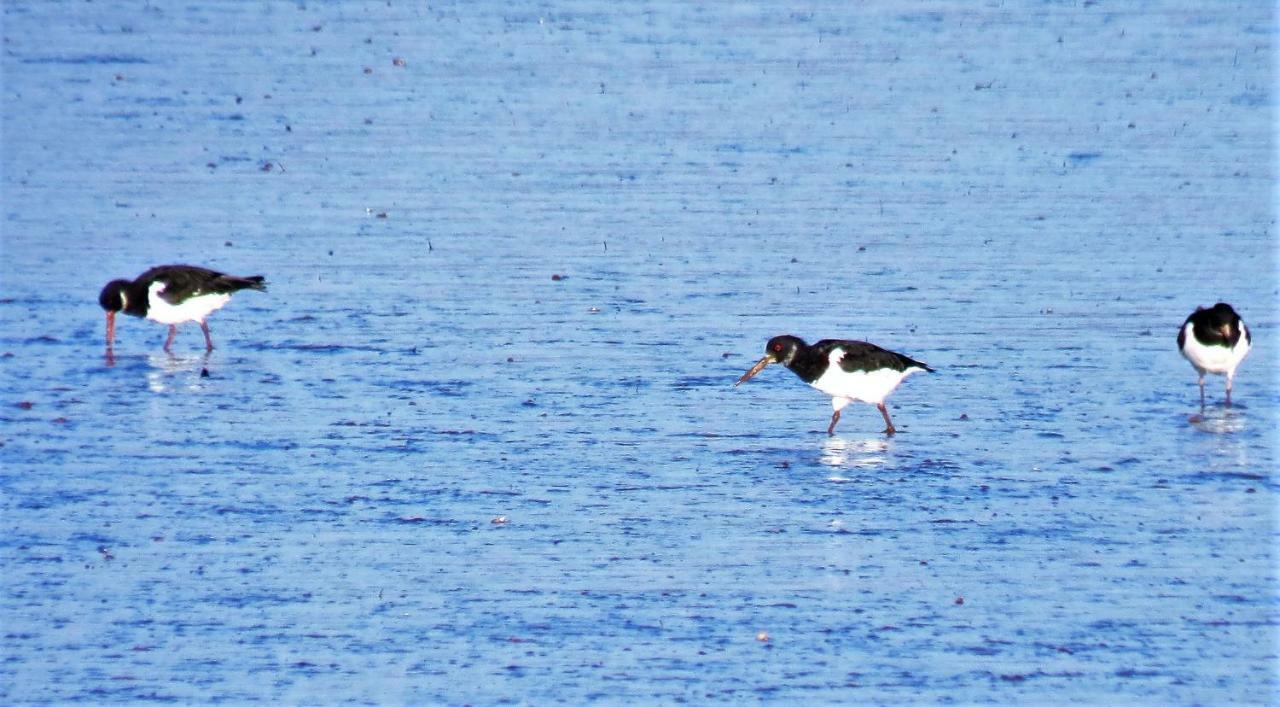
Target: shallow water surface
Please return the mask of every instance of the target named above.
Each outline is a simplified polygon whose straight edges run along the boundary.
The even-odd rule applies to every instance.
[[[6,701],[352,702],[661,701],[1264,703],[1277,700],[1276,502],[1277,363],[1273,12],[1265,3],[1194,10],[1177,3],[985,4],[615,5],[587,0],[567,4],[223,3],[177,7],[121,2],[4,5],[3,256],[0,261],[1,696]],[[779,366],[732,387],[778,333],[869,340],[930,363],[888,400],[899,434],[887,439],[875,408],[855,404],[828,438],[829,402]],[[268,276],[269,293],[243,292],[209,320],[217,350],[205,355],[198,327],[185,326],[168,356],[162,325],[121,320],[114,360],[104,359],[99,287],[166,261]],[[1176,330],[1195,305],[1232,301],[1253,329],[1255,350],[1241,368],[1230,409],[1216,377],[1201,415],[1192,368],[1175,351]]]

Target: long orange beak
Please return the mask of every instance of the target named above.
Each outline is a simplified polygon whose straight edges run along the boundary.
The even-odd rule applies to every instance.
[[[735,382],[735,387],[755,376],[768,365],[775,362],[771,355],[766,355],[744,374]]]
[[[112,349],[114,338],[115,320],[115,311],[106,311],[106,342],[108,350]]]

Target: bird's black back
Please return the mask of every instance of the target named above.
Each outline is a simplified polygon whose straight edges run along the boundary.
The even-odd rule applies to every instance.
[[[812,382],[821,376],[829,364],[829,359],[832,350],[838,347],[843,350],[844,354],[839,361],[841,369],[848,372],[867,372],[880,369],[903,371],[913,366],[932,372],[933,368],[902,354],[884,349],[868,342],[848,340],[821,340],[812,345],[806,346],[798,350],[787,366],[806,382]]]
[[[159,281],[165,283],[165,289],[159,294],[164,300],[175,304],[193,296],[208,294],[229,294],[243,289],[266,290],[265,278],[261,276],[237,277],[199,266],[181,265],[167,265],[151,268],[138,277],[134,282],[144,294],[152,283]]]

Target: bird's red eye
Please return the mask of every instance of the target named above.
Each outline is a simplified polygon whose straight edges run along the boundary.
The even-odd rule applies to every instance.
[[[781,343],[775,343],[772,347],[773,351],[777,352],[781,351],[783,347]]]

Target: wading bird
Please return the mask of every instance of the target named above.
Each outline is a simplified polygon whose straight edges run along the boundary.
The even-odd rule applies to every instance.
[[[1200,402],[1202,411],[1205,405],[1205,374],[1210,373],[1226,376],[1226,405],[1231,406],[1231,393],[1235,371],[1251,349],[1251,336],[1249,330],[1235,310],[1229,304],[1220,302],[1209,308],[1198,307],[1185,321],[1178,334],[1177,341],[1180,352],[1193,366],[1199,375]]]
[[[782,363],[808,384],[832,397],[833,414],[827,432],[831,436],[844,408],[855,400],[875,404],[886,422],[885,434],[892,435],[896,432],[884,400],[910,374],[920,371],[933,372],[932,368],[921,362],[866,342],[846,340],[822,340],[810,346],[796,336],[784,335],[769,339],[764,356],[736,382],[735,386],[751,378],[771,363]]]
[[[163,348],[169,352],[176,333],[176,325],[187,322],[198,322],[204,334],[208,351],[214,348],[206,320],[209,315],[227,303],[232,293],[243,289],[266,290],[263,276],[237,277],[201,267],[185,265],[166,265],[151,268],[132,281],[121,279],[110,281],[101,291],[98,302],[106,312],[107,348],[110,353],[114,340],[115,314],[122,311],[131,316],[143,317],[169,326],[169,333]]]

